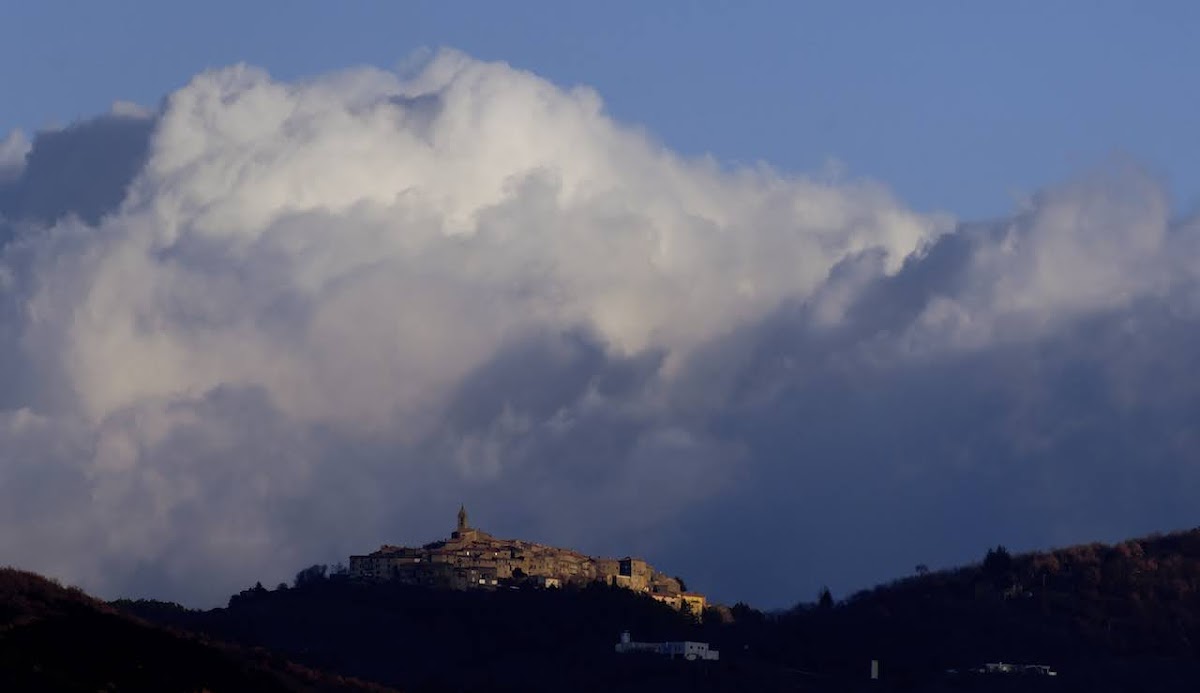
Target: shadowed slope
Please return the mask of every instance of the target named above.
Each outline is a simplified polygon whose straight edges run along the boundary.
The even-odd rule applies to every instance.
[[[154,691],[386,691],[381,687],[318,673],[261,651],[249,652],[181,633],[163,630],[122,614],[73,588],[66,588],[32,573],[0,568],[0,691],[95,691],[99,690]]]

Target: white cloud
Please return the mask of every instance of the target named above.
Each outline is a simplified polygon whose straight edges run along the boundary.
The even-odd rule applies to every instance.
[[[0,143],[0,183],[4,183],[20,176],[24,166],[25,157],[30,148],[30,143],[21,130],[12,130]]]
[[[915,326],[925,340],[950,341],[960,346],[983,347],[1060,328],[1062,321],[1127,306],[1141,298],[1163,295],[1171,286],[1195,276],[1195,267],[1179,265],[1177,259],[1194,251],[1195,241],[1191,234],[1171,234],[1170,206],[1162,187],[1136,168],[1121,165],[1043,192],[1026,211],[992,230],[973,257],[966,284],[953,296],[938,296]]]
[[[529,74],[445,52],[409,83],[374,70],[345,73],[293,86],[274,82],[263,72],[242,66],[204,74],[171,97],[154,139],[147,164],[121,214],[104,222],[104,248],[82,247],[88,262],[71,270],[86,277],[51,322],[72,314],[67,365],[85,411],[97,421],[146,397],[197,396],[222,383],[264,386],[277,405],[306,420],[390,428],[395,417],[414,418],[513,334],[537,326],[591,326],[607,342],[626,352],[659,347],[674,354],[763,314],[785,296],[808,293],[843,255],[875,246],[886,251],[890,269],[934,232],[940,222],[905,211],[880,189],[867,185],[836,188],[762,171],[721,172],[706,162],[684,161],[603,116],[596,95],[581,89],[565,92]],[[276,317],[280,303],[295,306],[292,320]]]
[[[113,594],[137,589],[201,600],[381,541],[421,540],[439,534],[435,516],[469,495],[498,526],[595,549],[665,551],[649,531],[743,493],[825,493],[809,505],[829,510],[831,460],[890,479],[871,437],[893,442],[903,473],[887,494],[946,470],[978,469],[1000,421],[1024,448],[1066,439],[1029,422],[1048,396],[1007,352],[1053,341],[1056,354],[1075,354],[1078,321],[1132,311],[1148,300],[1183,310],[1194,291],[1195,228],[1171,223],[1160,187],[1135,171],[1121,170],[1045,192],[1009,221],[972,228],[908,210],[877,183],[797,177],[763,167],[726,170],[705,159],[687,159],[608,117],[594,91],[562,88],[510,67],[445,51],[404,75],[364,68],[286,84],[248,65],[207,72],[167,98],[145,153],[130,129],[131,179],[124,201],[60,199],[26,222],[51,226],[5,246],[0,342],[15,383],[0,424],[0,506],[43,488],[0,528],[0,554]],[[1112,351],[1103,358],[1127,408],[1147,400],[1146,360],[1117,361]],[[957,383],[1010,397],[1002,416],[957,405]],[[769,502],[742,509],[778,508],[774,523],[820,523],[820,516]],[[66,131],[80,147],[110,131],[83,126]],[[40,185],[54,179],[55,157],[46,157]],[[87,202],[85,220],[59,213]],[[962,358],[984,365],[959,378]],[[27,181],[21,194],[38,200],[42,189]]]
[[[110,107],[110,114],[115,117],[131,118],[136,119],[147,119],[151,118],[155,115],[153,110],[134,102],[122,100],[115,100]]]

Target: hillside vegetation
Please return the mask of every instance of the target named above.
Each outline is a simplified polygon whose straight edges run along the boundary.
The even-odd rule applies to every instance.
[[[65,588],[36,574],[0,567],[0,691],[213,691],[312,692],[387,691],[382,687],[323,674],[263,651],[248,651],[219,644],[179,632],[171,632],[123,614],[73,588]]]
[[[723,614],[713,610],[701,624],[643,596],[601,585],[575,590],[438,591],[391,584],[360,585],[310,569],[296,587],[253,588],[231,598],[229,608],[197,612],[158,602],[123,602],[120,606],[144,617],[248,645],[264,646],[309,665],[371,679],[413,691],[700,690],[953,690],[1196,690],[1200,667],[1200,530],[1105,545],[1096,544],[1014,556],[1000,546],[987,552],[980,563],[948,571],[920,573],[837,601],[827,598],[780,613],[763,613],[740,603]],[[611,649],[621,629],[642,640],[690,639],[710,642],[722,652],[720,662],[703,665],[615,655]],[[1054,681],[974,676],[965,672],[988,661],[1049,664],[1061,674]],[[883,680],[872,685],[866,678],[871,659],[880,660]]]
[[[1001,546],[988,551],[979,564],[902,579],[852,596],[836,606],[802,605],[782,615],[753,624],[743,619],[739,629],[777,660],[850,672],[866,658],[881,659],[894,679],[931,680],[947,669],[962,669],[997,661],[1051,664],[1061,672],[1063,685],[1092,686],[1091,690],[1140,690],[1148,684],[1192,691],[1200,679],[1200,531],[1194,530],[1127,541],[1114,545],[1092,544],[1013,556]]]
[[[198,612],[159,602],[120,602],[119,606],[143,617],[240,643],[265,646],[304,663],[394,685],[408,691],[670,691],[682,686],[691,690],[736,690],[740,680],[732,674],[682,661],[671,662],[654,657],[618,657],[613,650],[621,630],[629,629],[641,640],[695,639],[701,628],[691,618],[645,596],[599,583],[582,589],[534,589],[487,591],[453,591],[392,584],[355,584],[344,578],[329,578],[271,591],[255,587],[232,598],[229,608]]]

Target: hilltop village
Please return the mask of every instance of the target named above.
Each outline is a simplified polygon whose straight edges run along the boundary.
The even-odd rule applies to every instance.
[[[370,554],[349,556],[351,579],[363,581],[398,581],[406,584],[463,589],[493,589],[503,586],[532,585],[543,587],[557,587],[602,582],[645,594],[678,610],[683,610],[700,616],[707,605],[706,598],[701,594],[685,591],[679,579],[658,572],[644,560],[628,557],[617,559],[590,557],[574,551],[521,540],[501,539],[469,526],[467,513],[464,506],[458,511],[457,528],[448,539],[416,547],[385,545]]]

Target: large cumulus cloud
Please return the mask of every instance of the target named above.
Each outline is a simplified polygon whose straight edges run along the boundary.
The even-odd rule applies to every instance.
[[[919,563],[958,561],[989,541],[1031,545],[1187,523],[1184,500],[1194,487],[1196,388],[1190,384],[1196,312],[1195,224],[1172,221],[1160,186],[1134,168],[1120,167],[1044,192],[1007,220],[972,225],[914,212],[869,181],[833,184],[759,167],[732,170],[675,155],[641,132],[606,117],[599,96],[584,88],[563,89],[523,72],[444,51],[412,75],[363,68],[289,84],[245,65],[200,74],[150,115],[129,107],[58,132],[5,139],[0,158],[0,224],[4,224],[0,441],[0,556],[110,594],[137,592],[207,603],[250,581],[280,579],[307,562],[334,559],[385,541],[422,541],[439,535],[461,499],[488,528],[605,553],[639,552],[719,597],[779,604],[805,597],[821,582],[853,587]]]

